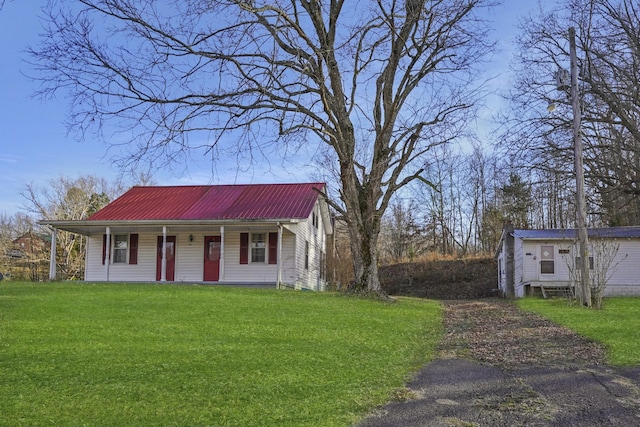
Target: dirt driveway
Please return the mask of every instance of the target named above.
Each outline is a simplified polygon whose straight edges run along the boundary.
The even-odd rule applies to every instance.
[[[407,386],[407,400],[391,403],[377,410],[362,422],[358,427],[401,426],[640,426],[640,368],[618,369],[605,365],[605,352],[600,346],[581,337],[534,314],[521,311],[511,302],[499,298],[475,301],[445,301],[445,331],[437,359],[423,368]]]

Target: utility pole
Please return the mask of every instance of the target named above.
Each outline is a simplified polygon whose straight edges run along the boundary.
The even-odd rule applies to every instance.
[[[581,133],[581,109],[578,88],[578,70],[576,54],[576,36],[575,27],[569,28],[571,79],[571,97],[573,112],[573,135],[574,157],[574,165],[576,180],[576,219],[578,230],[580,270],[580,289],[578,289],[578,299],[581,304],[591,308],[591,293],[588,242],[588,236],[586,224],[586,207],[584,183],[583,148]]]

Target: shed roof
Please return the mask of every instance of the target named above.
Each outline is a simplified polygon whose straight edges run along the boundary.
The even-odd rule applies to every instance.
[[[533,230],[520,230],[518,229],[513,231],[513,236],[517,238],[528,239],[578,239],[577,229],[555,229]],[[624,227],[589,228],[587,233],[590,238],[640,238],[640,226],[628,226]]]
[[[321,192],[325,187],[325,183],[297,183],[290,184],[207,185],[195,186],[135,186],[89,218],[88,221],[203,220],[235,220],[298,219],[308,218]]]

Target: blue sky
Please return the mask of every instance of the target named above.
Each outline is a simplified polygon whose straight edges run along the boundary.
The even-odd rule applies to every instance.
[[[89,141],[79,142],[67,133],[64,123],[67,104],[65,98],[44,102],[32,96],[37,87],[24,75],[29,73],[28,59],[24,51],[27,45],[37,44],[41,26],[39,19],[41,7],[47,0],[8,0],[0,12],[0,190],[0,213],[13,214],[20,210],[25,201],[20,194],[28,182],[40,186],[46,186],[48,182],[61,176],[73,178],[82,175],[92,175],[114,181],[118,176],[118,170],[111,165],[106,155],[106,147],[102,143]],[[159,185],[187,184],[274,182],[292,182],[313,179],[300,170],[293,174],[273,163],[269,174],[258,170],[251,174],[237,173],[233,164],[219,165],[216,174],[212,174],[211,165],[204,160],[191,163],[189,169],[179,176],[169,172],[160,172],[153,178]],[[516,33],[515,26],[519,17],[534,8],[536,3],[526,0],[506,0],[504,5],[495,8],[490,18],[495,21],[496,34],[505,53],[497,56],[487,68],[490,73],[507,73],[508,64],[511,42]]]

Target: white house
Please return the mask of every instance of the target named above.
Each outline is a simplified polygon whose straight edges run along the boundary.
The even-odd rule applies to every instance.
[[[325,183],[303,183],[297,184],[223,185],[189,186],[136,186],[87,219],[79,221],[42,221],[53,228],[51,278],[56,278],[55,253],[56,230],[65,230],[87,236],[84,281],[173,282],[210,283],[268,287],[288,287],[300,289],[323,290],[326,284],[327,243],[333,230],[327,203],[323,195],[326,191]]]
[[[507,227],[503,230],[495,256],[498,262],[498,287],[506,296],[521,297],[539,290],[545,295],[545,290],[552,290],[556,288],[573,288],[576,278],[576,257],[578,253],[577,229],[520,230]],[[595,228],[588,230],[591,277],[592,287],[599,278],[606,277],[605,296],[622,295],[640,295],[640,227],[625,227]]]

